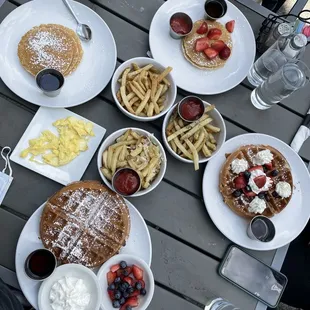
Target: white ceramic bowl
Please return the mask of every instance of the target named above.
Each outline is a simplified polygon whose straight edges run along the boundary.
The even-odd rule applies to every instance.
[[[121,262],[122,261],[126,261],[128,265],[136,265],[144,270],[143,277],[145,284],[145,288],[148,293],[144,296],[139,296],[139,306],[132,309],[139,310],[145,310],[149,305],[153,297],[155,287],[153,274],[149,266],[141,259],[135,256],[127,254],[121,254],[113,257],[103,264],[99,271],[97,275],[103,293],[102,296],[102,300],[101,307],[105,310],[113,310],[112,301],[111,301],[107,291],[107,287],[108,287],[106,275],[110,270],[110,267]]]
[[[111,182],[105,177],[101,171],[102,163],[102,154],[110,145],[114,144],[116,139],[122,135],[128,130],[131,129],[136,132],[143,135],[148,136],[155,144],[159,146],[162,159],[161,167],[159,172],[156,177],[148,188],[139,190],[138,192],[129,197],[136,197],[144,195],[150,192],[156,188],[159,184],[163,178],[165,174],[167,166],[167,161],[165,151],[163,147],[159,141],[154,135],[149,132],[142,129],[136,128],[123,128],[113,133],[106,138],[100,147],[97,158],[97,165],[99,173],[101,177],[104,182],[109,188],[113,190]]]
[[[213,135],[215,138],[217,142],[217,150],[209,157],[207,157],[203,156],[200,152],[199,157],[199,163],[203,163],[208,161],[212,158],[217,154],[224,143],[226,139],[226,126],[224,121],[221,115],[216,108],[209,112],[208,113],[213,120],[211,124],[220,128],[222,130],[218,133]],[[175,153],[168,143],[165,132],[168,125],[169,120],[175,108],[177,108],[177,102],[168,112],[165,117],[163,122],[162,131],[162,135],[164,143],[170,154],[176,158],[177,159],[185,163],[188,163],[193,164],[193,161],[182,157]],[[205,106],[209,106],[210,104],[204,101]]]
[[[170,72],[166,77],[171,84],[169,89],[166,94],[167,98],[164,104],[164,109],[157,115],[151,117],[147,117],[137,116],[131,113],[124,108],[120,103],[117,98],[116,94],[120,87],[118,80],[125,69],[131,66],[132,63],[135,63],[141,67],[145,66],[149,64],[153,64],[155,68],[164,71],[165,67],[153,59],[145,57],[138,57],[129,60],[120,65],[116,70],[114,74],[112,79],[111,86],[113,97],[118,107],[124,114],[133,119],[139,121],[152,121],[159,118],[165,114],[166,114],[170,107],[174,104],[177,92],[177,88],[175,82]]]
[[[67,276],[82,279],[89,292],[91,296],[90,302],[86,309],[87,310],[99,310],[102,299],[102,294],[101,287],[99,281],[94,272],[90,269],[81,265],[75,264],[65,264],[58,267],[52,275],[47,279],[43,282],[40,288],[38,296],[38,304],[40,310],[53,310],[50,305],[50,301],[49,297],[50,291],[55,282]]]

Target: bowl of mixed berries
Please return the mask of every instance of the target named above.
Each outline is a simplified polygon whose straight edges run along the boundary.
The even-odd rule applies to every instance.
[[[97,275],[103,292],[102,304],[102,308],[106,310],[118,309],[123,310],[143,310],[148,307],[152,299],[154,292],[154,278],[151,270],[147,263],[138,257],[127,254],[121,254],[113,257],[103,264]]]

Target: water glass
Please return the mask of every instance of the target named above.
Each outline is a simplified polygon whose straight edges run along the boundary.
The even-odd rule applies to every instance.
[[[227,301],[222,298],[214,298],[216,299],[209,300],[206,305],[204,310],[240,310],[240,309],[234,306],[234,305]]]
[[[305,86],[309,82],[308,78],[310,71],[306,64],[301,61],[291,62],[285,64],[280,70],[273,74],[264,82],[251,93],[251,99],[252,103],[257,109],[264,110],[270,108],[277,103],[286,98],[291,94],[297,90]]]

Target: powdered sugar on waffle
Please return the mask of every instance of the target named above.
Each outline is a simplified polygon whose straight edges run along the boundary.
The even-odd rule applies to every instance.
[[[117,222],[122,205],[119,200],[106,191],[101,192],[91,190],[80,189],[72,191],[64,192],[58,199],[62,205],[62,209],[55,205],[49,203],[51,209],[56,214],[60,213],[52,226],[47,228],[47,235],[58,238],[52,244],[52,248],[60,248],[62,251],[59,257],[61,259],[67,258],[69,262],[73,262],[78,261],[87,265],[90,258],[86,250],[96,247],[96,241],[104,241],[107,246],[106,250],[109,248],[108,243],[120,243],[121,241],[117,233],[109,235],[109,231],[114,232],[121,229],[113,223]],[[50,240],[44,240],[48,246]],[[65,212],[63,218],[60,216],[63,211]],[[122,230],[119,235],[122,235]]]

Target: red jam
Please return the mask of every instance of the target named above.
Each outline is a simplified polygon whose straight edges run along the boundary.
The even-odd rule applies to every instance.
[[[182,116],[185,120],[192,121],[194,121],[198,119],[203,115],[204,111],[204,109],[202,105],[199,101],[192,99],[190,99],[185,102],[181,104],[180,108],[180,112]]]
[[[126,195],[131,195],[135,193],[139,189],[140,185],[140,179],[137,173],[137,172],[134,171],[130,169],[122,169],[115,177],[113,183],[115,190],[121,194]]]
[[[189,33],[191,30],[191,25],[190,25],[185,17],[175,17],[171,19],[170,24],[173,31],[181,35],[185,35]]]

